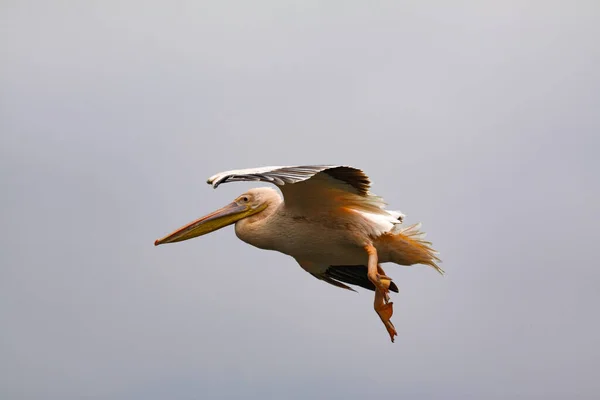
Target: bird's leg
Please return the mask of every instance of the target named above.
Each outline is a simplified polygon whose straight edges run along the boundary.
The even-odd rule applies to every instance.
[[[377,266],[377,272],[381,283],[382,283],[384,290],[383,289],[384,300],[386,304],[389,302],[390,298],[389,293],[389,289],[392,279],[386,276],[385,272],[379,264]]]
[[[383,270],[378,263],[378,257],[376,248],[372,245],[369,245],[365,247],[368,255],[368,269],[367,274],[369,279],[375,286],[375,287],[380,289],[384,292],[388,290],[391,281],[390,277],[386,276]],[[389,298],[385,301],[389,300]]]
[[[370,281],[375,285],[374,308],[376,312],[379,316],[387,330],[392,342],[394,342],[394,338],[397,334],[394,326],[390,320],[393,313],[393,303],[389,302],[389,295],[388,295],[391,278],[387,277],[384,271],[378,263],[377,251],[375,247],[371,245],[365,247],[368,254],[368,270],[367,274]]]

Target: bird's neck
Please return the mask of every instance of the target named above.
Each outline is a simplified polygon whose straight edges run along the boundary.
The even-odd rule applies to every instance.
[[[273,235],[277,233],[277,210],[280,205],[270,205],[262,211],[236,222],[235,227],[235,233],[239,239],[249,244],[262,249],[271,249],[272,239]]]

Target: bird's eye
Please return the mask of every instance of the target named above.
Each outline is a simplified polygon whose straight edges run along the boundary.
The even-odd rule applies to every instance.
[[[248,202],[249,200],[250,199],[246,196],[245,196],[241,199],[245,202]]]

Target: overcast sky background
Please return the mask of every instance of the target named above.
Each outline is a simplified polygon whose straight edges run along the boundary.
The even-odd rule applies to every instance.
[[[4,399],[396,398],[415,399],[593,399],[600,394],[600,348],[598,239],[600,115],[600,4],[596,1],[415,1],[365,2],[283,1],[241,2],[42,1],[0,1],[0,397]],[[399,337],[393,345],[372,307],[372,292],[349,293],[315,280],[286,255],[256,249],[237,240],[231,227],[188,242],[154,248],[153,240],[231,200],[253,184],[228,184],[214,190],[204,183],[208,176],[229,168],[337,162],[360,167],[372,177],[374,192],[408,215],[408,223],[420,221],[443,259],[444,279],[428,267],[385,267],[401,289],[393,296]]]

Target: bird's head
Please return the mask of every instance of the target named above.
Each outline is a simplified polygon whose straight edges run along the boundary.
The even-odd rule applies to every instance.
[[[237,197],[234,201],[227,205],[178,229],[170,234],[162,238],[155,241],[155,245],[178,242],[186,240],[212,232],[234,223],[240,220],[261,212],[281,198],[273,188],[254,188]]]

